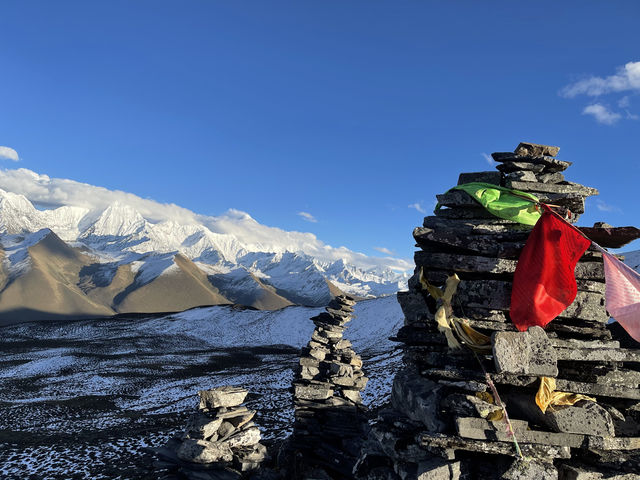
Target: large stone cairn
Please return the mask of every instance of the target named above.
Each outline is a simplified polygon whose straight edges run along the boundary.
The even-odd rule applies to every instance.
[[[361,371],[362,359],[352,350],[350,341],[343,338],[343,332],[351,318],[355,300],[349,296],[341,295],[332,300],[324,312],[312,318],[315,325],[311,340],[301,353],[300,366],[293,383],[295,411],[294,429],[289,443],[295,466],[289,476],[296,478],[352,478],[352,470],[357,459],[366,430],[367,420],[360,393],[365,387],[368,380]]]
[[[257,469],[266,458],[267,448],[260,443],[261,435],[259,429],[252,420],[256,412],[242,405],[248,393],[243,387],[223,386],[213,389],[200,391],[198,412],[191,417],[184,432],[181,437],[171,439],[165,448],[156,451],[161,461],[156,464],[173,473],[161,478],[184,478],[198,480],[238,479]]]
[[[527,332],[518,332],[509,318],[511,288],[518,257],[532,228],[491,216],[465,192],[455,190],[436,197],[445,208],[424,219],[424,224],[412,233],[420,249],[415,254],[416,274],[409,280],[409,291],[397,294],[406,319],[396,338],[403,343],[405,364],[393,381],[392,408],[381,411],[370,433],[368,447],[358,466],[359,477],[371,479],[561,479],[582,480],[606,478],[626,479],[639,478],[640,435],[640,349],[619,347],[624,336],[615,325],[607,325],[609,318],[604,306],[604,274],[601,254],[591,247],[575,267],[578,289],[576,300],[544,329],[532,326]],[[514,153],[494,153],[498,171],[460,174],[459,184],[480,181],[533,193],[543,202],[570,209],[572,222],[584,211],[584,198],[598,191],[565,180],[563,171],[572,164],[556,159],[558,148],[521,142]],[[491,350],[475,354],[468,348],[450,349],[433,316],[439,303],[425,291],[420,272],[430,284],[444,288],[446,278],[455,272],[461,279],[452,303],[455,318],[466,319],[471,327],[491,337]],[[542,376],[556,379],[556,391],[584,394],[597,401],[582,400],[571,406],[551,406],[544,414],[534,401]],[[509,416],[518,443],[525,460],[520,460],[513,437],[508,433],[501,408],[486,379],[480,361],[494,383]]]

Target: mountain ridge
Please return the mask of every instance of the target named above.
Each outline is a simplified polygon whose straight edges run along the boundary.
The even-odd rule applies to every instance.
[[[312,306],[324,306],[333,296],[345,293],[362,298],[372,298],[395,293],[406,285],[406,276],[387,269],[372,268],[365,270],[340,259],[333,261],[315,257],[301,250],[293,251],[285,244],[273,249],[261,238],[242,239],[230,234],[211,231],[206,225],[192,220],[182,223],[172,220],[152,222],[130,205],[117,201],[100,210],[68,205],[52,209],[38,209],[24,196],[0,189],[0,239],[5,254],[2,260],[3,274],[10,280],[0,291],[0,312],[7,312],[3,305],[29,308],[11,298],[12,284],[28,277],[40,260],[32,255],[31,248],[44,241],[60,246],[50,257],[51,265],[64,265],[65,272],[59,272],[60,285],[68,281],[74,300],[68,314],[74,314],[78,309],[76,294],[83,294],[88,314],[173,311],[199,306],[238,303],[262,309],[276,309],[294,304]],[[51,288],[62,288],[57,283],[43,282]],[[57,306],[55,313],[64,313],[64,308]],[[251,217],[247,215],[240,220],[251,222]],[[23,294],[16,296],[26,302]],[[0,314],[6,320],[7,314]]]

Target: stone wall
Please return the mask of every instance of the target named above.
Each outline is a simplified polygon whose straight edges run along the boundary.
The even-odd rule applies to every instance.
[[[532,227],[493,217],[464,191],[451,191],[436,197],[444,206],[412,232],[419,248],[415,255],[416,272],[409,283],[409,291],[397,294],[406,319],[397,336],[404,349],[404,366],[394,379],[391,408],[381,411],[358,464],[357,473],[360,478],[377,479],[515,479],[585,479],[608,478],[615,473],[624,478],[638,470],[640,439],[640,350],[621,348],[604,306],[604,272],[601,253],[590,247],[576,266],[578,293],[574,302],[544,329],[534,326],[526,332],[517,332],[509,317],[511,288],[518,257]],[[572,223],[584,210],[584,199],[598,191],[566,180],[563,172],[572,164],[556,159],[558,147],[521,143],[513,153],[494,153],[497,171],[460,174],[459,184],[480,181],[536,194],[542,202],[558,206]],[[452,302],[454,315],[491,338],[490,349],[474,353],[470,348],[450,349],[434,318],[439,302],[426,291],[420,275],[432,285],[443,287],[448,276],[455,273],[462,279]],[[555,379],[557,391],[583,394],[596,400],[580,400],[575,405],[550,407],[544,414],[534,401],[543,375]],[[487,375],[494,384],[511,420],[512,435],[507,429],[501,404],[488,384]]]

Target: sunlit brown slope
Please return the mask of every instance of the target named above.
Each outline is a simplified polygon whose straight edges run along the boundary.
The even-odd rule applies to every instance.
[[[190,260],[178,253],[174,258],[174,262],[177,268],[156,278],[147,284],[137,287],[135,283],[114,298],[114,306],[119,313],[141,312],[159,312],[180,311],[197,306],[227,304],[233,303],[219,293],[218,289],[209,282],[206,275]]]
[[[91,258],[70,247],[51,232],[35,245],[28,248],[28,254],[31,265],[25,272],[9,282],[0,294],[0,323],[14,323],[39,319],[66,317],[84,317],[113,315],[114,311],[109,307],[87,297],[77,286],[80,270],[92,262]]]

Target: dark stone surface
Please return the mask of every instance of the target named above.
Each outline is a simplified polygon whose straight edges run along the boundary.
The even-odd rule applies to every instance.
[[[539,192],[561,194],[572,194],[586,197],[589,196],[598,195],[599,193],[597,189],[592,188],[570,182],[558,183],[554,184],[548,183],[539,183],[507,180],[505,185],[509,188],[530,192]]]
[[[500,172],[496,171],[485,171],[481,172],[460,173],[457,185],[474,182],[479,182],[493,184],[500,186],[502,181],[502,176]]]
[[[396,375],[393,385],[391,401],[395,409],[404,414],[409,418],[424,425],[430,431],[442,431],[445,427],[445,422],[439,417],[439,405],[442,394],[442,387],[437,383],[427,379],[414,372],[403,370]]]
[[[496,332],[492,335],[493,357],[497,373],[508,373],[555,377],[558,373],[556,352],[542,327],[534,326],[523,332]]]

